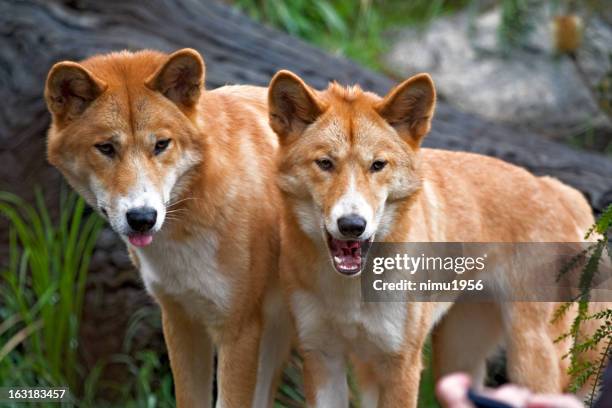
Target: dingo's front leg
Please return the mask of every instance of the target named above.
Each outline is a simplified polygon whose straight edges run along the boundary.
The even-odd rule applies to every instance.
[[[157,299],[162,309],[162,319],[164,336],[170,359],[174,382],[177,407],[181,408],[202,407],[211,407],[212,401],[213,360],[214,352],[212,341],[203,324],[195,321],[188,316],[183,308],[174,300],[166,296],[157,295]]]
[[[307,406],[319,408],[348,408],[349,399],[348,386],[346,376],[346,352],[339,334],[325,318],[322,312],[322,305],[317,299],[307,292],[296,291],[290,295],[291,305],[297,331],[300,354],[303,358],[304,384]]]
[[[420,346],[400,355],[390,356],[385,357],[377,366],[377,370],[380,383],[379,408],[409,407],[413,408],[417,407],[420,379],[422,368],[422,346],[423,342],[420,342]]]
[[[344,356],[338,352],[331,350],[304,350],[300,351],[304,361],[304,382],[307,404],[308,407],[317,408],[347,408],[349,403],[349,397],[348,386],[346,376],[346,364]]]
[[[379,381],[373,366],[360,360],[360,359],[353,355],[351,359],[352,365],[358,380],[359,387],[361,394],[361,406],[364,408],[378,408],[378,403],[380,390]]]
[[[288,312],[281,297],[271,297],[266,310],[265,319],[259,349],[259,356],[255,394],[253,402],[253,406],[257,408],[272,408],[284,364],[289,356],[293,332],[292,323]]]
[[[218,357],[218,385],[219,389],[216,408],[244,408],[248,407],[261,408],[253,406],[257,374],[257,369],[259,357],[259,347],[262,330],[261,319],[253,317],[242,320],[243,326],[230,336],[221,339]]]

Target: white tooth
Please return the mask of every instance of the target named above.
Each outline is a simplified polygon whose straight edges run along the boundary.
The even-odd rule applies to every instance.
[[[341,263],[342,261],[342,259],[340,257],[336,256],[333,257],[333,258],[336,263]]]

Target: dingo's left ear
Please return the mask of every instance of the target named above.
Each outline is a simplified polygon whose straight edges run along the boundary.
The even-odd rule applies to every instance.
[[[161,93],[180,107],[191,108],[198,102],[204,81],[205,69],[204,61],[200,55],[196,50],[185,48],[172,53],[164,64],[152,75],[145,82],[146,86]]]
[[[434,112],[436,95],[433,81],[428,74],[420,74],[410,78],[392,89],[382,101],[377,104],[375,108],[380,115],[403,136],[405,135],[411,138],[414,143],[419,144],[424,136],[430,131],[431,121]]]
[[[277,134],[282,137],[302,132],[304,128],[315,121],[325,109],[323,105],[318,99],[314,91],[307,85],[303,81],[300,77],[289,71],[285,70],[280,70],[272,79],[269,86],[268,97],[269,117],[270,125]]]
[[[78,63],[70,61],[63,61],[54,65],[49,72],[45,86],[45,100],[50,111],[57,119],[64,120],[70,120],[75,118],[82,114],[89,105],[105,91],[107,84],[103,81],[97,78],[88,70]]]

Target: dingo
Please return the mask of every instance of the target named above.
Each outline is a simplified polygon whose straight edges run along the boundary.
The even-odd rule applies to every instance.
[[[278,283],[278,216],[280,199],[275,182],[277,138],[268,126],[265,88],[228,86],[212,91],[203,90],[205,66],[200,55],[192,49],[183,49],[170,55],[149,51],[115,53],[93,57],[81,62],[60,62],[52,67],[46,83],[45,96],[53,120],[48,135],[48,157],[86,201],[106,218],[114,230],[124,239],[149,291],[162,308],[163,329],[173,371],[177,401],[180,407],[210,406],[212,397],[213,343],[218,347],[218,407],[271,406],[275,379],[289,346],[289,334]]]
[[[270,125],[280,137],[279,184],[285,199],[285,223],[281,232],[281,274],[295,320],[304,364],[307,400],[312,407],[347,407],[348,397],[345,369],[347,355],[354,358],[362,383],[364,405],[385,407],[416,406],[423,344],[431,328],[448,311],[450,303],[426,303],[362,302],[359,274],[372,239],[389,242],[463,241],[468,242],[579,242],[593,221],[590,208],[580,193],[551,178],[539,178],[518,167],[496,159],[475,154],[419,148],[429,129],[436,101],[432,79],[424,73],[411,78],[392,89],[384,99],[355,87],[345,88],[333,83],[326,91],[316,91],[291,72],[281,71],[272,79],[269,90]],[[475,374],[477,382],[483,380],[485,359],[505,333],[510,379],[541,392],[560,391],[563,384],[560,358],[551,338],[549,320],[555,304],[542,302],[495,305],[457,304],[440,323],[434,337],[435,368],[438,375],[459,369]]]

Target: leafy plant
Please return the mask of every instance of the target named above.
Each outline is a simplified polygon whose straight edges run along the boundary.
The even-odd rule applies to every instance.
[[[87,214],[84,202],[74,194],[62,194],[58,222],[52,222],[40,191],[36,191],[36,205],[31,205],[19,197],[7,192],[0,192],[0,214],[9,220],[9,264],[1,271],[0,280],[0,364],[0,386],[68,386],[72,392],[78,391],[83,374],[78,360],[79,344],[78,337],[89,262],[97,237],[103,223],[95,214]]]
[[[594,280],[598,274],[601,262],[606,262],[605,256],[606,252],[612,262],[612,254],[609,250],[609,235],[612,228],[612,205],[609,205],[586,235],[584,239],[588,239],[595,234],[601,235],[597,240],[570,260],[560,273],[559,278],[581,266],[581,273],[579,283],[579,295],[572,301],[562,304],[556,312],[552,322],[557,321],[567,314],[573,305],[577,303],[577,313],[568,332],[560,336],[556,341],[561,341],[568,338],[572,339],[572,345],[568,353],[565,357],[570,359],[569,373],[572,377],[571,391],[575,392],[592,383],[591,392],[586,402],[589,407],[593,406],[595,397],[605,366],[610,360],[612,353],[612,309],[606,309],[593,313],[589,313],[589,302]],[[598,325],[592,333],[585,335],[581,329],[585,323],[593,321]],[[590,360],[585,357],[586,353],[595,350],[602,350],[596,360]]]
[[[121,406],[143,408],[174,407],[172,380],[166,355],[148,350],[134,351],[131,346],[131,340],[140,321],[159,321],[159,313],[143,310],[132,318],[126,337],[124,353],[114,356],[108,361],[100,361],[87,373],[79,362],[79,334],[89,263],[98,234],[103,225],[103,220],[87,210],[84,201],[75,194],[62,192],[57,221],[53,221],[45,205],[42,193],[37,190],[35,206],[10,193],[0,192],[0,214],[9,220],[9,262],[0,272],[0,386],[25,386],[68,387],[72,395],[71,404],[86,407],[116,406],[116,401],[121,401]],[[104,378],[103,374],[109,363],[122,365],[128,373],[127,381],[115,382]],[[107,390],[115,396],[114,401],[106,401]],[[47,406],[58,406],[50,402]]]
[[[161,332],[161,314],[159,308],[155,305],[148,305],[137,310],[131,317],[125,335],[122,354],[114,357],[112,362],[123,364],[127,367],[132,380],[120,385],[118,389],[121,401],[130,401],[124,406],[128,407],[157,408],[174,407],[175,403],[173,391],[173,381],[167,353],[156,350],[141,350],[134,353],[133,340],[143,325],[151,327]]]
[[[135,339],[142,329],[149,331],[161,332],[161,316],[159,307],[150,303],[140,308],[133,313],[128,322],[121,352],[106,359],[100,360],[88,375],[85,384],[81,405],[85,407],[115,407],[119,401],[121,406],[129,408],[168,408],[176,406],[173,390],[173,381],[168,356],[164,349],[136,348]],[[122,373],[118,379],[108,375],[108,369],[112,366]]]
[[[160,356],[159,351],[147,350],[137,352],[134,356],[127,354],[123,354],[115,357],[111,362],[125,365],[128,369],[130,380],[121,385],[118,389],[119,393],[118,401],[122,401],[122,406],[129,408],[158,408],[175,407],[175,401],[173,391],[173,382],[171,373],[168,367],[168,362],[165,355]]]
[[[355,60],[374,69],[383,70],[379,57],[388,49],[385,33],[388,29],[398,26],[415,26],[424,25],[440,14],[464,7],[469,1],[427,0],[401,1],[363,0],[359,1],[347,0],[295,0],[291,1],[273,0],[234,0],[234,4],[258,21],[265,22],[288,33],[306,40],[332,52]]]

